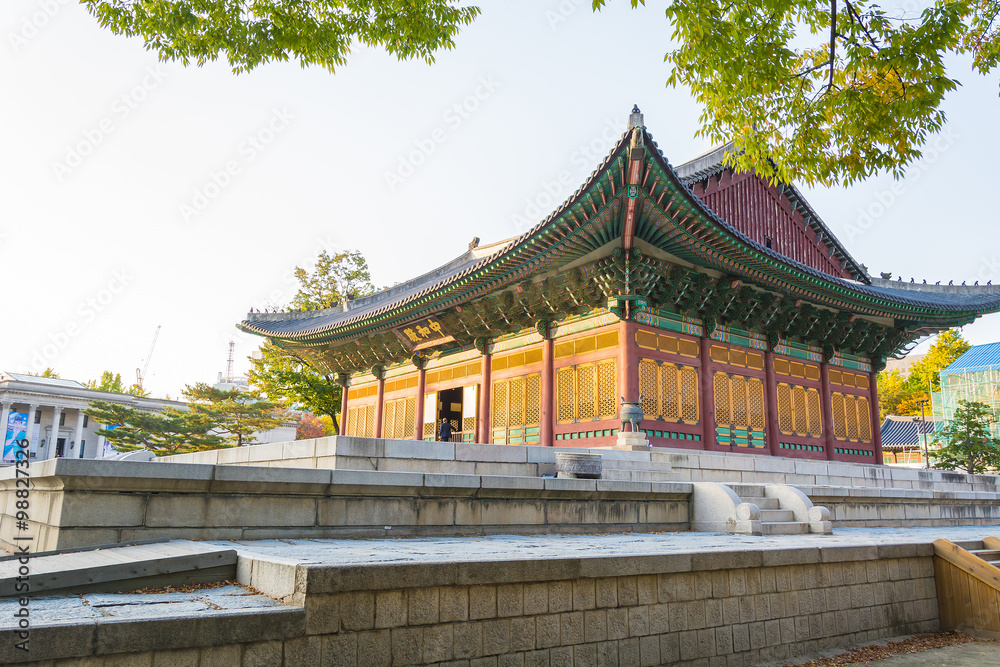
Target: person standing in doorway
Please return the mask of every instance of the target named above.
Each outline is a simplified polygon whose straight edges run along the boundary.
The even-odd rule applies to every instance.
[[[440,441],[445,442],[449,442],[452,434],[452,429],[450,424],[446,418],[442,418],[439,431]]]

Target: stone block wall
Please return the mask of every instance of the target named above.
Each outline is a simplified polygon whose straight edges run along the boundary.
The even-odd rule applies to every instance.
[[[547,665],[661,665],[740,667],[782,660],[885,638],[937,630],[939,626],[931,545],[897,545],[890,547],[844,547],[597,558],[515,562],[442,563],[339,567],[300,564],[251,569],[251,582],[304,609],[304,621],[293,624],[284,637],[225,646],[225,636],[191,635],[185,648],[161,639],[162,648],[145,641],[142,654],[107,656],[109,662],[75,662],[71,664],[160,664],[158,660],[216,659],[225,653],[228,665],[460,665],[465,667]],[[118,627],[119,638],[129,629]]]
[[[33,466],[32,487],[29,497],[29,535],[33,535],[35,551],[92,546],[152,538],[231,539],[370,537],[511,533],[564,533],[686,530],[689,525],[688,508],[689,484],[349,470],[304,469],[57,459]],[[17,530],[14,468],[0,471],[4,505],[0,523],[0,546],[12,551]]]

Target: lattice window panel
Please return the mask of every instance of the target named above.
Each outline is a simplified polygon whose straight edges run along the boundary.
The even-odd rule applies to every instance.
[[[845,405],[844,396],[839,393],[833,393],[831,397],[831,401],[834,425],[834,433],[835,437],[842,440],[847,438],[847,433],[845,415]]]
[[[577,367],[578,407],[578,419],[582,421],[585,420],[593,420],[596,416],[596,369],[594,365],[590,364]]]
[[[791,389],[789,385],[784,383],[779,383],[777,387],[778,427],[781,432],[785,434],[792,434],[794,427],[792,412]]]
[[[864,390],[868,390],[870,385],[868,377],[863,375],[859,375],[855,377],[856,381],[856,387]]]
[[[383,413],[382,435],[384,438],[397,439],[397,438],[394,432],[394,424],[393,422],[396,410],[396,401],[388,401],[384,404]]]
[[[526,425],[535,425],[540,423],[540,374],[536,374],[525,377],[525,421]]]
[[[658,396],[658,366],[654,361],[648,360],[642,360],[639,364],[639,392],[642,399],[642,408],[644,413],[644,417],[648,419],[656,419],[660,414]]]
[[[638,330],[635,334],[636,345],[645,349],[657,349],[657,334],[644,330]]]
[[[416,397],[410,397],[405,400],[403,438],[410,439],[414,438],[415,424],[415,415]]]
[[[601,350],[618,347],[619,337],[618,331],[610,331],[602,333],[596,335],[596,349]]]
[[[357,407],[352,408],[348,408],[347,415],[347,423],[343,425],[344,434],[348,436],[356,436]]]
[[[761,380],[757,378],[752,378],[748,380],[748,410],[749,426],[754,429],[764,430],[766,421],[764,407],[764,393],[763,384]]]
[[[746,378],[739,376],[731,376],[732,401],[733,409],[732,415],[733,425],[741,427],[748,427],[747,402],[747,393]]]
[[[507,395],[508,383],[505,381],[497,381],[493,383],[492,394],[492,426],[494,429],[503,428],[507,428],[509,424],[508,419],[508,404]]]
[[[598,363],[598,415],[603,418],[617,418],[619,411],[619,398],[617,388],[617,377],[616,364],[614,359]]]
[[[509,426],[518,426],[524,423],[524,377],[518,377],[509,379]]]
[[[711,346],[710,351],[710,357],[712,361],[719,363],[729,363],[729,352],[728,348],[717,346]]]
[[[858,417],[856,400],[853,395],[844,395],[844,409],[846,417],[846,426],[847,438],[850,440],[858,440]]]
[[[746,354],[743,350],[731,349],[729,351],[729,363],[734,365],[741,366],[746,366]]]
[[[805,375],[807,379],[814,381],[820,381],[820,372],[819,367],[811,365],[805,365]]]
[[[430,438],[433,439],[435,435],[435,423],[424,423],[422,430],[423,438],[426,439]]]
[[[723,373],[717,373],[714,377],[714,393],[716,422],[720,425],[727,425],[731,424],[730,377]]]
[[[684,421],[689,422],[697,422],[699,418],[699,398],[698,377],[697,372],[694,368],[688,367],[682,367],[680,372],[681,380],[681,416]]]
[[[822,436],[822,412],[820,396],[818,391],[813,388],[809,388],[806,393],[808,420],[808,426],[809,436],[818,437]]]
[[[794,430],[796,433],[804,435],[808,433],[808,421],[806,407],[805,388],[797,385],[792,387],[792,406]]]
[[[672,364],[663,364],[660,369],[661,383],[661,395],[662,415],[665,420],[677,422],[680,418],[682,397],[680,395],[678,384],[678,368]]]
[[[404,437],[404,433],[406,422],[406,399],[401,399],[396,401],[396,414],[394,415],[393,428],[396,438],[400,439]]]
[[[575,393],[575,369],[571,367],[559,369],[557,373],[557,417],[559,422],[563,423],[572,422],[576,416]]]
[[[376,404],[370,404],[365,407],[365,430],[364,437],[374,437],[375,430]]]
[[[467,433],[475,433],[476,421],[475,417],[464,417],[462,421],[462,428],[461,430]]]
[[[865,442],[871,442],[872,436],[870,405],[868,399],[863,397],[858,397],[857,402],[859,430],[859,439]]]
[[[754,353],[747,353],[747,359],[746,361],[747,367],[756,370],[764,370],[764,356]]]

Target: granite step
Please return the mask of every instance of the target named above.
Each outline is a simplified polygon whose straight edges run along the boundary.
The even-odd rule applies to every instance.
[[[237,553],[234,549],[205,543],[185,540],[173,540],[150,544],[114,545],[83,550],[79,549],[29,555],[31,594],[72,594],[98,591],[109,593],[152,587],[214,582],[234,579],[236,575]],[[0,559],[0,598],[16,596],[20,565],[17,556]]]
[[[762,535],[779,535],[802,534],[809,534],[810,530],[810,525],[806,522],[782,521],[778,522],[761,522]]]

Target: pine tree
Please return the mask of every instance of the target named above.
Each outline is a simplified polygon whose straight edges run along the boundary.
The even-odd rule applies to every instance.
[[[117,451],[124,452],[146,449],[158,456],[184,453],[229,446],[222,437],[210,433],[214,425],[202,416],[169,407],[160,412],[149,411],[126,405],[103,401],[92,401],[84,413],[104,427],[95,432],[109,440]]]
[[[198,383],[192,386],[187,386],[183,392],[184,397],[188,400],[190,413],[210,424],[213,433],[222,437],[224,441],[232,445],[242,446],[253,443],[253,433],[273,430],[289,418],[278,404],[263,399],[258,392],[235,389],[224,390],[214,388],[204,383]]]
[[[934,468],[945,470],[961,469],[970,474],[977,474],[1000,468],[1000,439],[992,436],[990,428],[991,409],[984,403],[961,400],[953,418],[934,441],[940,448],[931,453],[936,460]],[[945,444],[940,446],[942,439]]]

